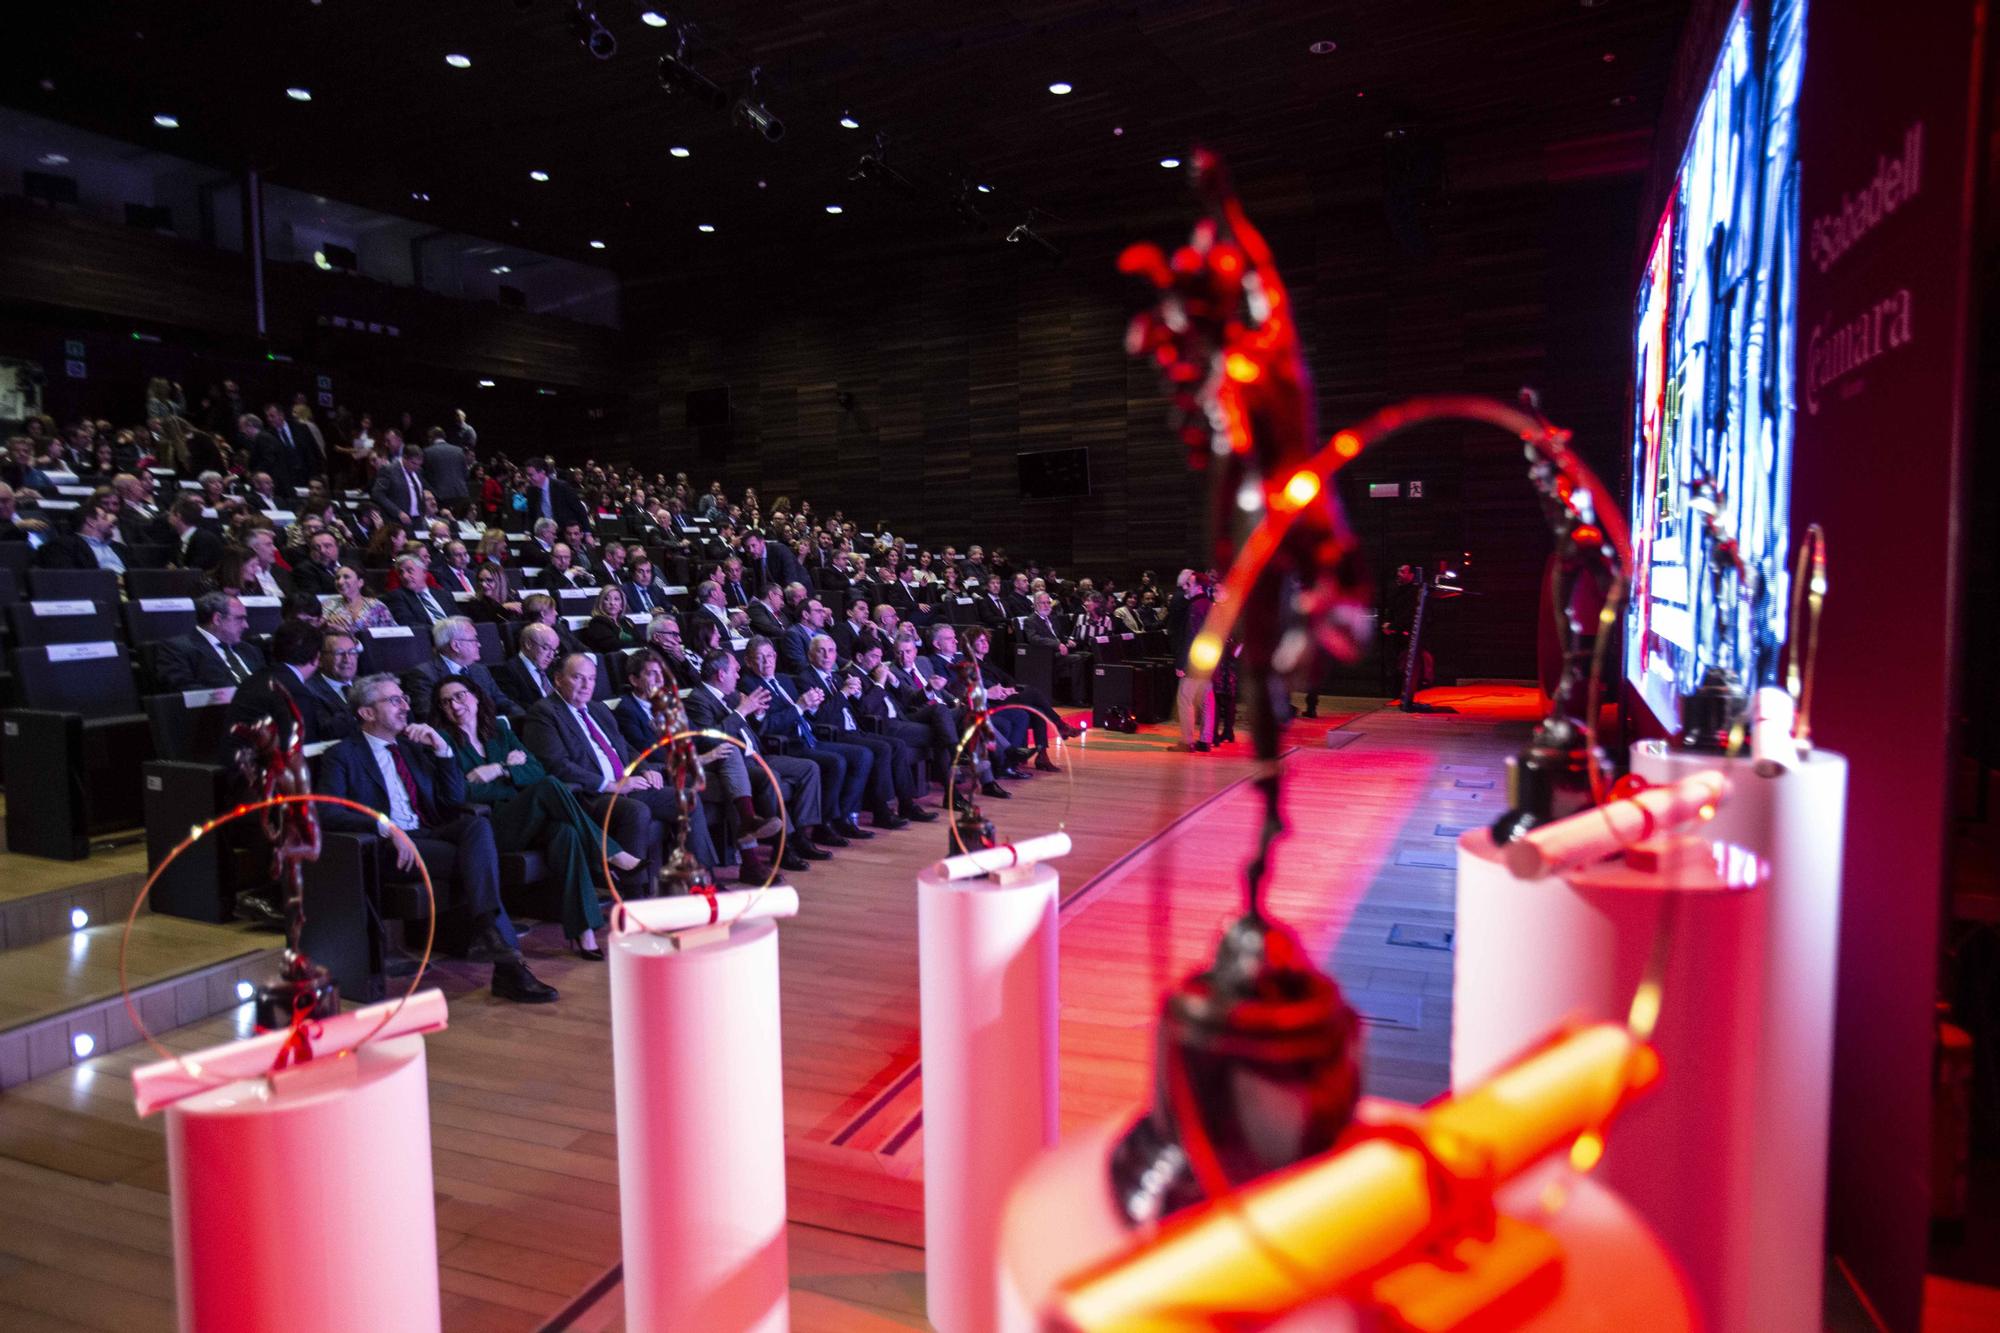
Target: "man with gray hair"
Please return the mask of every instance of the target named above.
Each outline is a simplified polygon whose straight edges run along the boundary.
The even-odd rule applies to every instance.
[[[384,594],[383,601],[398,623],[420,633],[430,633],[433,627],[451,615],[444,602],[432,587],[427,565],[421,557],[411,552],[397,557],[394,562],[400,586]]]
[[[434,695],[447,679],[463,679],[493,714],[517,723],[522,709],[507,696],[488,668],[479,662],[480,644],[476,625],[467,617],[449,616],[429,628],[436,655],[433,659],[404,675],[402,682],[409,695],[411,715],[420,721],[431,721]]]
[[[242,641],[249,617],[237,594],[219,590],[205,594],[196,601],[196,628],[192,633],[159,642],[154,648],[154,681],[160,690],[169,692],[230,687],[241,684],[266,666],[263,655],[253,646]]]
[[[322,762],[319,790],[381,811],[410,841],[391,841],[399,871],[415,875],[420,861],[432,879],[439,909],[462,908],[472,923],[467,959],[493,963],[491,990],[496,997],[524,1003],[552,1003],[557,991],[537,979],[520,956],[517,933],[501,901],[498,855],[488,817],[466,803],[466,781],[448,740],[429,726],[409,722],[409,700],[395,677],[381,673],[358,680],[348,694],[361,734],[332,748]],[[388,838],[376,819],[342,806],[326,805],[319,816],[330,830]]]

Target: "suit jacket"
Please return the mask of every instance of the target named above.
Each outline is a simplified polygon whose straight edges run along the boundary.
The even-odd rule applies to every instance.
[[[882,591],[879,600],[895,607],[904,622],[916,624],[926,623],[933,618],[933,612],[923,612],[918,609],[920,600],[935,608],[935,599],[927,595],[920,598],[911,588],[900,581],[889,583]]]
[[[872,623],[865,623],[857,628],[852,621],[843,620],[830,631],[842,659],[850,660],[867,645],[883,642],[882,636]]]
[[[401,682],[410,700],[411,716],[419,721],[432,722],[436,691],[446,682],[448,669],[441,657],[434,657],[421,666],[402,675]],[[511,720],[523,710],[502,689],[489,668],[476,662],[449,674],[461,678],[486,700],[493,712]]]
[[[973,609],[976,613],[979,623],[991,629],[997,629],[1005,627],[1010,619],[1010,615],[1003,601],[994,594],[983,592],[974,597]]]
[[[260,434],[269,437],[288,460],[290,477],[272,469],[252,467],[253,471],[270,471],[280,497],[291,494],[293,489],[303,490],[313,477],[325,475],[325,466],[320,447],[321,440],[316,427],[285,417],[277,433],[265,426]]]
[[[657,743],[661,737],[650,716],[650,709],[645,701],[633,695],[628,694],[621,697],[618,707],[610,710],[626,743],[634,754],[642,753]]]
[[[238,689],[227,711],[229,723],[255,723],[267,717],[277,720],[281,743],[289,744],[293,710],[279,698],[279,689],[289,696],[303,724],[301,742],[305,744],[348,738],[358,734],[359,724],[334,685],[317,674],[303,683],[289,667],[274,664],[255,674]]]
[[[160,641],[154,648],[155,683],[165,691],[222,688],[239,684],[218,653],[199,632]],[[246,643],[239,643],[234,650],[251,674],[264,670],[266,664],[261,651]]]
[[[298,450],[287,447],[281,437],[267,428],[260,428],[247,442],[250,471],[270,473],[278,489],[303,487],[312,474],[305,460]],[[299,440],[303,432],[295,432],[293,438]]]
[[[853,730],[859,730],[859,720],[862,715],[858,708],[859,698],[850,699],[840,693],[838,686],[840,678],[839,673],[834,673],[831,683],[822,680],[816,669],[809,667],[793,678],[791,691],[795,697],[811,689],[821,689],[826,693],[818,708],[808,714],[808,720],[817,727],[827,727],[837,740],[847,729],[843,716],[843,705],[855,723]]]
[[[421,634],[428,634],[434,622],[424,606],[418,591],[407,587],[387,592],[380,599],[388,608],[398,624],[406,626]],[[431,597],[446,618],[457,614],[455,601],[447,594],[433,591]]]
[[[552,593],[567,589],[594,587],[600,586],[596,571],[574,564],[567,571],[558,571],[551,565],[543,568],[532,583],[534,588]]]
[[[628,610],[634,612],[644,612],[649,614],[672,613],[673,609],[671,602],[656,574],[655,580],[645,586],[635,582],[625,582],[620,585],[625,595]]]
[[[596,744],[577,723],[567,703],[558,695],[553,694],[528,708],[523,724],[522,739],[555,778],[592,794],[602,789],[603,781]],[[617,767],[622,771],[637,753],[625,739],[611,711],[604,703],[592,700],[586,711],[613,749]]]
[[[771,639],[775,646],[783,636],[786,628],[782,620],[771,612],[768,606],[760,601],[750,603],[748,610],[749,625],[752,633]]]
[[[48,538],[35,554],[34,561],[39,568],[91,570],[100,568],[95,552],[85,538],[75,533],[65,533]],[[113,540],[110,544],[127,569],[134,567],[131,552],[122,542]]]
[[[780,669],[787,674],[795,675],[807,670],[810,642],[816,633],[800,622],[789,624],[777,645]]]
[[[729,637],[733,635],[734,631],[730,629],[727,608],[719,608],[703,604],[695,608],[693,615],[698,616],[707,616],[714,620],[722,627],[725,637],[725,646]]]
[[[765,688],[771,695],[772,701],[762,716],[753,720],[753,725],[761,738],[799,738],[803,734],[810,734],[810,719],[803,715],[796,702],[800,692],[794,681],[756,677],[745,672],[738,683],[745,689]]]
[[[456,443],[440,440],[424,446],[422,474],[425,482],[441,502],[465,500],[469,493],[466,451]]]
[[[756,750],[757,733],[734,708],[742,696],[740,692],[730,692],[726,702],[718,699],[705,684],[699,684],[683,693],[683,701],[690,725],[696,728],[715,730],[746,741]],[[705,753],[723,742],[698,737],[695,742],[698,751]]]
[[[1032,617],[1034,613],[1033,594],[1021,594],[1009,592],[1002,599],[1008,618]]]
[[[1050,617],[1046,619],[1030,614],[1025,623],[1024,632],[1026,643],[1057,647],[1064,643],[1064,638],[1055,626],[1052,612]]]
[[[347,798],[382,812],[390,810],[390,798],[383,773],[366,736],[357,733],[323,755],[316,789],[324,793]],[[465,778],[454,754],[439,757],[427,746],[417,745],[400,736],[393,742],[403,756],[417,790],[419,818],[427,812],[440,824],[467,812]],[[370,832],[376,828],[375,819],[341,806],[323,804],[319,814],[326,827],[339,831]]]
[[[477,593],[477,585],[472,572],[473,566],[461,571],[447,561],[439,564],[433,572],[433,576],[447,599],[460,592]]]
[[[530,526],[542,517],[553,518],[560,528],[572,523],[588,524],[589,516],[581,499],[573,487],[559,478],[550,477],[548,482],[551,513],[543,513],[542,496],[539,489],[530,486],[526,492],[527,514]]]
[[[170,563],[181,568],[205,570],[215,568],[225,553],[225,544],[218,534],[207,528],[197,526],[183,543],[180,538],[169,535],[174,547],[170,553]]]
[[[377,473],[369,496],[385,514],[402,519],[407,524],[413,517],[422,513],[423,474],[416,474],[414,482],[415,494],[411,495],[411,476],[399,461],[384,463]]]
[[[513,702],[517,710],[524,712],[544,697],[523,659],[515,655],[491,670],[490,676],[502,695]]]
[[[336,595],[334,579],[336,569],[323,567],[309,559],[295,564],[292,571],[292,583],[295,590],[323,596]]]
[[[743,582],[732,582],[724,581],[721,585],[724,593],[726,606],[730,608],[745,608],[750,604],[752,587],[747,576]]]

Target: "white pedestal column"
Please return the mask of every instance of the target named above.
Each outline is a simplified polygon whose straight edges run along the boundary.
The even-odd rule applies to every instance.
[[[927,1311],[930,1321],[941,1333],[988,1333],[998,1327],[1000,1297],[993,1264],[1007,1195],[1021,1169],[1057,1139],[1057,916],[1059,876],[1052,866],[1040,863],[1004,885],[984,878],[946,881],[928,869],[918,877]]]
[[[1720,1328],[1716,1312],[1742,1306],[1755,1273],[1746,1257],[1754,1248],[1749,1184],[1759,1167],[1753,1153],[1765,954],[1763,888],[1719,888],[1703,857],[1681,871],[1638,872],[1613,861],[1564,877],[1518,879],[1500,863],[1489,832],[1478,828],[1459,839],[1452,1079],[1454,1088],[1468,1088],[1569,1021],[1624,1021],[1671,914],[1659,1023],[1651,1037],[1664,1069],[1660,1083],[1618,1118],[1597,1173],[1650,1222],[1684,1266],[1707,1326]]]
[[[628,929],[612,936],[609,949],[626,1323],[633,1330],[721,1329],[781,1333],[789,1327],[785,1170],[776,924],[762,920],[725,927],[727,935],[684,949],[670,936]]]
[[[424,1039],[412,1034],[371,1043],[345,1059],[327,1056],[267,1079],[245,1079],[180,1099],[166,1114],[180,1328],[201,1333],[243,1333],[372,1330],[413,1333],[440,1328],[440,1309]]]
[[[1848,765],[1844,756],[1819,750],[1781,774],[1760,776],[1751,760],[1691,754],[1653,740],[1633,747],[1632,771],[1660,784],[1706,768],[1719,768],[1729,776],[1732,791],[1712,822],[1693,831],[1707,838],[1741,845],[1771,861],[1771,879],[1761,898],[1768,945],[1764,954],[1759,1073],[1755,1103],[1755,1174],[1750,1183],[1754,1248],[1745,1258],[1756,1270],[1740,1309],[1724,1312],[1723,1329],[1819,1330],[1824,1262],[1824,1223],[1834,1025],[1836,1004],[1844,815]]]

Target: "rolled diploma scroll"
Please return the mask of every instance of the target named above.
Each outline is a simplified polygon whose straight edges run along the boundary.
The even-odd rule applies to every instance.
[[[1519,879],[1537,879],[1614,855],[1626,848],[1700,817],[1704,809],[1718,804],[1729,792],[1728,780],[1719,770],[1707,770],[1689,776],[1672,785],[1646,789],[1630,797],[1588,809],[1529,831],[1506,845],[1502,856],[1509,871]]]
[[[1424,1156],[1413,1147],[1386,1139],[1368,1139],[1264,1178],[1168,1221],[1152,1240],[1062,1285],[1051,1326],[1065,1330],[1208,1328],[1219,1315],[1274,1317],[1342,1287],[1422,1243],[1442,1220]],[[1622,1025],[1602,1024],[1585,1028],[1497,1073],[1484,1084],[1412,1120],[1440,1158],[1475,1179],[1484,1171],[1495,1188],[1584,1131],[1602,1128],[1631,1092],[1644,1088],[1657,1074],[1656,1059]]]
[[[275,1030],[182,1057],[155,1062],[133,1071],[136,1109],[142,1118],[192,1095],[214,1089],[220,1085],[268,1074],[291,1034]],[[403,1000],[390,1000],[313,1022],[309,1033],[314,1060],[338,1058],[366,1039],[384,1041],[395,1037],[441,1030],[447,1023],[447,1003],[439,989],[426,989]]]
[[[740,921],[791,917],[797,915],[799,902],[796,890],[788,886],[776,886],[768,889],[719,892],[714,895],[714,909],[704,895],[685,895],[625,901],[622,907],[630,926],[653,932],[672,932]]]
[[[1775,777],[1799,764],[1799,748],[1793,734],[1796,714],[1792,696],[1781,687],[1765,686],[1756,691],[1751,701],[1750,750],[1756,772],[1762,777]]]
[[[938,878],[954,881],[1059,858],[1071,850],[1071,840],[1065,832],[1057,832],[991,848],[982,848],[938,862],[931,872]]]

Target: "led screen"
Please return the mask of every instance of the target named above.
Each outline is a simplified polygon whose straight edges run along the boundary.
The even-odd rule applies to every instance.
[[[1631,490],[1634,566],[1627,630],[1627,677],[1656,716],[1671,725],[1678,715],[1677,696],[1691,691],[1709,667],[1725,667],[1750,686],[1773,680],[1784,633],[1794,274],[1797,245],[1794,110],[1802,58],[1803,6],[1794,0],[1777,0],[1761,56],[1747,5],[1737,11],[1698,108],[1667,206],[1654,230],[1635,301]]]

